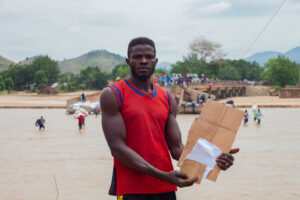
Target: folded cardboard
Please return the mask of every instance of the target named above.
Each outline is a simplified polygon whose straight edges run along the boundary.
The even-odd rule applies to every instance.
[[[198,179],[197,183],[200,183],[203,175],[206,168],[206,165],[200,163],[192,160],[186,159],[184,158],[192,151],[193,147],[199,138],[205,139],[218,147],[225,153],[229,153],[242,120],[244,112],[239,110],[214,101],[208,101],[201,113],[194,121],[189,131],[187,142],[184,149],[183,153],[178,161],[177,165],[181,167],[180,171],[186,173],[190,179],[197,175]],[[208,175],[207,177],[209,180],[216,181],[217,178],[220,171],[220,168],[216,165]]]

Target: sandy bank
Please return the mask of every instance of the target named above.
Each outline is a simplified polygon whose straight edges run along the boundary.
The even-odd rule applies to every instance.
[[[224,103],[228,100],[233,100],[237,108],[249,108],[253,105],[257,105],[262,108],[300,108],[300,98],[280,98],[277,96],[253,96],[249,97],[233,97],[219,100],[219,102]]]
[[[60,108],[65,109],[66,107],[66,103],[67,99],[77,97],[79,96],[81,92],[60,93],[57,95],[39,95],[36,93],[16,92],[18,93],[8,94],[0,94],[0,108],[35,108],[40,109],[45,108],[49,109],[50,108]],[[85,91],[83,92],[87,95],[88,94],[94,93],[97,91]]]
[[[70,98],[77,97],[80,95],[80,92],[62,93],[55,95],[38,95],[35,93],[31,93],[20,92],[12,94],[0,94],[0,108],[21,108],[44,109],[42,108],[49,109],[49,108],[60,109],[58,108],[65,109],[66,107],[66,100]],[[250,96],[246,97],[233,97],[219,100],[219,102],[224,103],[228,100],[234,100],[235,104],[238,108],[248,108],[255,104],[263,108],[300,108],[300,98],[284,98],[280,99],[279,97],[269,96]],[[97,91],[87,91],[83,92],[87,95],[88,94],[94,93]]]

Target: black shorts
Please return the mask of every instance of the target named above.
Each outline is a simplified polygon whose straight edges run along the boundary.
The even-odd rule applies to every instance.
[[[172,192],[163,193],[153,194],[130,194],[120,195],[116,198],[119,200],[176,200],[176,195],[174,191]]]

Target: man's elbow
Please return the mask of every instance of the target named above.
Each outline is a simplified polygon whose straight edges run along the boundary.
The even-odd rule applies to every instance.
[[[122,149],[118,146],[111,146],[110,148],[111,154],[113,157],[118,158],[122,155]]]
[[[179,160],[180,157],[182,152],[178,149],[174,149],[170,152],[172,157],[174,160]]]
[[[182,144],[177,144],[179,145],[174,145],[171,149],[170,147],[170,152],[173,159],[175,160],[179,160],[180,157],[183,151],[184,147],[184,145]]]

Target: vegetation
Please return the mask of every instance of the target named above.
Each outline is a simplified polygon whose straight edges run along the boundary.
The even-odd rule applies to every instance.
[[[200,60],[203,62],[212,61],[218,60],[222,58],[226,55],[221,48],[222,46],[221,44],[213,42],[203,38],[199,38],[201,39],[195,39],[189,46],[192,53],[200,56]]]
[[[68,73],[60,75],[59,79],[59,83],[61,87],[60,89],[63,91],[75,91],[79,89],[97,89],[99,90],[104,88],[108,83],[109,77],[110,79],[110,74],[108,73],[103,72],[97,67],[89,67],[85,68],[81,68],[79,76],[72,73]]]
[[[112,71],[112,80],[123,79],[129,76],[130,72],[130,70],[128,66],[126,65],[128,64],[120,64],[116,66]]]
[[[31,89],[35,86],[35,89],[39,88],[40,84],[45,84],[50,85],[54,83],[58,80],[59,70],[57,62],[53,60],[47,56],[39,56],[30,64],[20,64],[10,65],[7,70],[2,71],[0,74],[5,80],[11,77],[13,84],[10,84],[10,89],[15,90],[20,90]],[[8,86],[7,86],[5,82],[6,90]]]
[[[300,66],[297,64],[282,56],[269,60],[262,69],[256,62],[250,62],[243,60],[231,60],[221,58],[225,55],[221,49],[221,45],[209,41],[204,39],[193,41],[190,46],[191,51],[188,55],[183,57],[182,61],[179,61],[174,64],[169,72],[164,69],[156,69],[153,75],[175,73],[184,76],[188,74],[198,74],[198,78],[204,73],[207,78],[225,80],[248,80],[255,81],[264,80],[270,82],[276,88],[280,88],[286,85],[293,85],[297,83],[299,79],[299,74]],[[58,83],[59,90],[64,92],[88,89],[92,89],[101,90],[107,85],[109,80],[114,81],[128,77],[130,73],[130,68],[125,64],[115,63],[111,73],[102,71],[97,65],[91,65],[87,67],[81,67],[78,75],[72,72],[64,73],[60,73],[58,62],[53,60],[47,56],[39,56],[32,61],[25,64],[12,64],[5,70],[0,72],[0,91],[25,90],[36,91],[40,89],[40,86],[50,86],[54,83]],[[103,52],[94,51],[84,56],[95,58],[93,57],[98,54],[105,55],[110,52]]]
[[[10,77],[8,77],[4,79],[4,82],[6,90],[10,93],[10,91],[12,91],[14,87],[14,83],[12,78]]]
[[[196,74],[201,78],[201,74],[205,74],[209,78],[218,79],[225,80],[223,79],[230,80],[245,80],[243,79],[252,80],[260,80],[260,73],[263,71],[258,64],[254,62],[252,63],[246,61],[241,59],[239,60],[222,60],[224,59],[213,61],[208,63],[203,61],[202,59],[198,59],[196,55],[192,53],[182,59],[184,61],[180,61],[173,65],[170,73],[182,74],[184,76],[191,73]]]
[[[278,58],[270,59],[264,66],[264,72],[262,73],[262,77],[266,80],[270,82],[276,88],[281,88],[287,85],[296,85],[299,79],[299,74],[300,66],[295,63],[296,62],[291,62],[288,58],[281,56],[276,57]]]
[[[3,78],[0,74],[0,91],[5,90],[5,84],[3,80]]]

